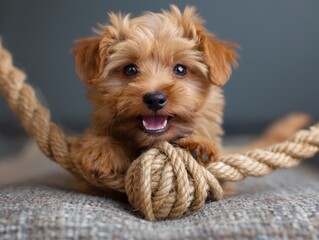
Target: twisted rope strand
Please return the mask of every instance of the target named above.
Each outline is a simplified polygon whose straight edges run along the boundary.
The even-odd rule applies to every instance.
[[[34,139],[35,139],[39,147],[47,157],[55,161],[69,171],[73,168],[72,161],[69,161],[69,155],[67,139],[64,134],[57,125],[51,123],[49,111],[40,104],[35,95],[35,93],[32,87],[24,82],[26,78],[25,74],[20,70],[12,65],[12,58],[9,52],[4,49],[0,45],[0,91],[4,96],[13,112],[17,114],[28,134]]]
[[[34,139],[41,150],[48,158],[57,162],[62,167],[76,176],[84,179],[90,183],[97,186],[114,188],[121,192],[125,192],[124,183],[124,175],[112,176],[106,176],[103,178],[96,178],[92,177],[92,174],[79,167],[79,163],[75,161],[75,159],[71,157],[73,152],[77,152],[77,148],[73,146],[70,142],[75,142],[80,139],[73,138],[73,141],[66,137],[62,129],[58,127],[55,123],[51,122],[51,118],[49,110],[44,107],[38,100],[34,90],[29,84],[25,83],[26,76],[21,70],[13,66],[12,58],[11,54],[0,45],[0,92],[7,101],[9,106],[21,121],[23,126],[28,134]]]
[[[83,162],[88,151],[81,144],[81,138],[67,138],[62,130],[55,124],[51,122],[50,113],[37,99],[33,88],[24,82],[26,78],[25,73],[13,66],[11,54],[0,46],[0,92],[7,101],[9,106],[18,116],[27,132],[37,143],[42,152],[49,158],[55,161],[61,166],[76,176],[85,180],[95,186],[103,188],[111,188],[121,192],[126,192],[130,203],[144,215],[146,219],[153,220],[171,218],[177,218],[202,208],[208,196],[217,200],[222,198],[223,192],[221,184],[226,181],[239,181],[249,176],[260,177],[268,174],[276,169],[295,166],[303,159],[313,157],[319,150],[319,123],[313,126],[308,130],[301,130],[288,140],[268,147],[264,149],[255,149],[244,152],[222,156],[205,167],[196,161],[190,153],[185,150],[165,142],[158,143],[155,147],[140,155],[131,165],[125,174],[104,174],[97,176],[90,170],[84,167]],[[82,154],[76,155],[80,150]]]

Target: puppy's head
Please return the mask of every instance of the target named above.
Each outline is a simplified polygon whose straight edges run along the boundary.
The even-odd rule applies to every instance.
[[[186,7],[184,12],[180,12],[177,7],[172,6],[170,11],[164,11],[160,13],[146,13],[140,17],[132,18],[128,15],[124,16],[110,13],[110,25],[102,26],[96,37],[79,40],[77,45],[73,50],[76,60],[77,71],[82,82],[89,87],[88,99],[95,107],[93,118],[98,134],[106,134],[112,133],[132,139],[140,146],[148,146],[159,140],[173,140],[191,132],[195,114],[202,108],[212,85],[223,86],[230,77],[232,65],[236,65],[237,54],[233,50],[237,46],[231,43],[217,40],[203,26],[203,22],[192,7]]]

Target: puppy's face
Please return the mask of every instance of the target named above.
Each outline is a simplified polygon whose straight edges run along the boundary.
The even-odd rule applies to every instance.
[[[202,26],[202,21],[195,13],[194,8],[188,7],[182,13],[173,5],[170,12],[156,13],[147,13],[140,17],[132,19],[126,16],[110,14],[111,25],[103,26],[96,37],[80,40],[78,45],[73,50],[76,57],[77,70],[81,79],[90,89],[88,96],[89,100],[95,107],[93,115],[96,131],[101,135],[115,135],[128,138],[136,142],[138,146],[148,146],[159,140],[173,140],[191,133],[196,114],[202,107],[213,84],[220,86],[227,81],[231,72],[231,65],[236,63],[236,53],[232,50],[236,45],[215,40]]]

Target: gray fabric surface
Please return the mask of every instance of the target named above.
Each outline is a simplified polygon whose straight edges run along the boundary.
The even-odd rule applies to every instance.
[[[202,210],[178,220],[155,222],[154,223],[143,220],[127,203],[99,197],[86,195],[76,191],[71,184],[70,176],[61,170],[38,153],[34,146],[29,146],[23,153],[24,159],[13,159],[0,166],[0,177],[6,172],[18,181],[13,183],[0,178],[2,185],[0,189],[0,239],[209,239],[239,239],[243,238],[256,239],[319,239],[319,170],[303,166],[292,169],[278,171],[264,178],[251,178],[237,184],[237,195],[215,202],[208,202]],[[32,172],[32,176],[22,176],[27,172]],[[17,165],[26,165],[18,171]],[[26,170],[29,165],[29,171]]]

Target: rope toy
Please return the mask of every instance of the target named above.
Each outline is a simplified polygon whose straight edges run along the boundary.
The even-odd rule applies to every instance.
[[[32,87],[24,82],[26,78],[25,74],[13,65],[11,54],[0,45],[0,92],[7,101],[9,106],[18,116],[27,132],[37,143],[39,147],[45,155],[76,176],[96,186],[113,189],[127,194],[129,201],[135,209],[138,209],[145,218],[152,221],[157,220],[178,218],[186,214],[199,210],[208,198],[219,200],[223,195],[222,183],[228,181],[239,181],[249,176],[259,177],[264,176],[277,169],[292,167],[299,164],[299,159],[306,159],[315,155],[319,150],[319,123],[306,130],[299,131],[290,139],[281,143],[270,146],[264,149],[255,149],[244,152],[222,156],[214,162],[205,167],[196,161],[189,152],[166,142],[162,142],[140,155],[131,165],[125,175],[105,175],[97,177],[81,168],[81,161],[75,161],[72,155],[79,150],[76,143],[79,138],[67,137],[57,125],[51,122],[49,111],[38,101]]]

